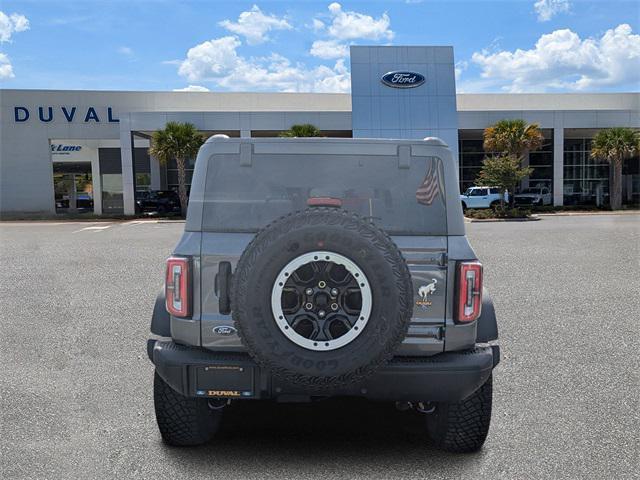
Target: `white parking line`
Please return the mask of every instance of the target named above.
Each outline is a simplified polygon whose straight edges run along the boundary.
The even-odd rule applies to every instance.
[[[71,233],[77,233],[85,231],[92,231],[95,233],[106,230],[112,226],[110,223],[109,225],[101,226],[91,226],[80,229],[73,232]]]
[[[44,226],[50,226],[71,225],[86,224],[86,222],[70,222],[72,221],[64,222],[59,222],[37,221],[0,221],[0,227],[7,227],[16,226],[20,227],[31,226],[39,227]]]
[[[158,220],[134,220],[127,222],[123,223],[124,226],[134,226],[144,224],[154,224],[158,223]]]

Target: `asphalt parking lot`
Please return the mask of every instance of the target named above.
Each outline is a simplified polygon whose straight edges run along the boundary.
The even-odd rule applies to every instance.
[[[493,423],[485,448],[477,454],[455,456],[435,451],[424,438],[419,415],[395,412],[393,406],[341,401],[290,407],[248,404],[230,409],[218,442],[194,449],[173,449],[163,445],[156,428],[152,402],[152,367],[144,351],[154,297],[162,286],[163,262],[182,231],[181,223],[0,223],[1,373],[0,452],[1,478],[225,478],[259,479],[268,478],[494,478],[515,479],[542,478],[638,478],[639,443],[640,341],[640,215],[549,217],[534,223],[468,223],[468,235],[485,267],[485,283],[492,293],[499,317],[503,359],[495,374]]]

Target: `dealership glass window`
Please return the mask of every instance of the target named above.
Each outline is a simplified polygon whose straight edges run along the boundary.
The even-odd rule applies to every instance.
[[[460,188],[462,193],[469,187],[475,185],[475,181],[481,169],[484,158],[495,154],[497,152],[485,152],[483,148],[483,130],[460,130],[459,148]],[[545,140],[542,147],[538,150],[529,154],[529,164],[534,170],[529,178],[529,186],[542,186],[553,189],[553,131],[549,129],[542,129]]]
[[[483,159],[490,154],[483,151],[483,141],[481,132],[474,135],[481,138],[460,138],[459,143],[460,191],[463,192],[469,187],[475,185],[475,181],[481,169]]]
[[[100,173],[102,189],[102,208],[104,214],[124,214],[123,193],[123,188],[121,162],[120,148],[100,148],[98,151],[100,166]]]
[[[150,173],[136,173],[136,191],[146,191],[150,190],[151,181],[151,177]]]
[[[178,173],[177,164],[174,158],[167,163],[166,175],[167,181],[167,185],[168,189],[177,190],[178,188]],[[187,191],[189,191],[192,179],[194,166],[195,166],[195,158],[187,160],[185,172],[186,176]]]
[[[545,136],[544,142],[541,148],[533,152],[529,152],[529,166],[534,169],[529,178],[529,187],[544,187],[552,191],[553,187],[553,142],[551,132],[543,132]]]
[[[625,199],[630,197],[630,203],[636,207],[640,205],[640,174],[636,173],[631,175],[631,186],[630,184],[631,192],[627,196],[623,195],[623,203]],[[636,164],[636,168],[640,163],[640,159],[638,156],[635,160]]]
[[[103,213],[121,214],[124,212],[122,174],[101,174],[102,194],[102,203]]]
[[[93,212],[94,205],[93,194],[93,183],[91,163],[87,161],[83,162],[53,162],[53,178],[56,213],[80,213]]]
[[[564,143],[564,205],[594,204],[604,204],[608,202],[609,188],[609,167],[608,163],[592,159],[590,155],[591,145],[591,138],[567,138]]]
[[[135,188],[136,192],[143,192],[151,190],[151,180],[150,159],[147,148],[134,148],[134,153]]]

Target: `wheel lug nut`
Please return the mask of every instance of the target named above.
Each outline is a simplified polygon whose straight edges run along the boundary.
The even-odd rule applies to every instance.
[[[309,302],[305,304],[305,309],[310,310],[313,308],[313,304],[310,302]]]
[[[318,287],[322,289],[326,287],[326,283],[325,281],[321,281],[318,283]]]
[[[334,288],[332,288],[330,292],[333,297],[336,297],[337,296],[339,292],[338,289]]]
[[[338,310],[338,304],[336,303],[332,303],[331,305],[331,309],[334,311]]]
[[[307,288],[305,291],[306,295],[310,296],[311,295],[313,294],[313,289],[311,288]]]
[[[322,318],[325,316],[325,312],[324,310],[320,310],[318,313],[318,316]]]

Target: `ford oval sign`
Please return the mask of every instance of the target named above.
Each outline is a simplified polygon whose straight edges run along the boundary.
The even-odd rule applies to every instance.
[[[390,87],[399,88],[413,88],[422,85],[425,81],[425,77],[421,74],[415,72],[405,71],[393,71],[385,74],[381,79],[382,83]]]
[[[213,328],[213,332],[218,335],[225,336],[229,336],[237,333],[237,331],[234,327],[225,325],[221,325]]]

